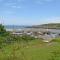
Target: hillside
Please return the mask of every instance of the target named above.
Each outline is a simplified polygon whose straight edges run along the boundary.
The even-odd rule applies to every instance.
[[[3,25],[0,25],[0,29],[1,31],[0,32],[0,60],[60,60],[60,38],[53,39],[53,40],[48,43],[47,42],[43,42],[43,39],[40,39],[32,37],[28,35],[19,36],[17,35],[13,35],[8,32],[7,31],[6,33]],[[4,33],[5,34],[1,34],[3,31]]]
[[[44,28],[55,29],[60,29],[60,23],[52,23],[48,24],[45,24],[32,26],[34,28]]]
[[[14,29],[27,28],[43,28],[56,29],[60,29],[60,23],[50,23],[48,24],[36,25],[31,26],[33,25],[30,26],[26,25],[28,26],[24,26],[14,25],[5,25],[5,28],[8,29]]]

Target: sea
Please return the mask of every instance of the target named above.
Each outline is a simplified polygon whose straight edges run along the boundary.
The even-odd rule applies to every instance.
[[[28,30],[32,28],[29,26],[25,26],[13,25],[5,25],[5,29],[8,31],[17,30],[19,31],[23,29],[28,29]],[[43,31],[44,30],[49,31],[53,33],[60,33],[60,29],[46,29],[42,28]],[[33,28],[34,31],[35,29],[38,30],[36,31],[41,30],[41,28]],[[29,27],[30,27],[30,28],[29,29]]]
[[[14,25],[6,25],[4,26],[7,31],[18,30],[20,30],[26,28],[26,26],[22,26]]]

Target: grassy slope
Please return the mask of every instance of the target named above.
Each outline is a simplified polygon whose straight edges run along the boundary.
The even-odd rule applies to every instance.
[[[49,43],[43,43],[42,41],[39,40],[33,40],[31,42],[28,42],[28,43],[18,43],[17,41],[16,43],[5,46],[3,49],[0,50],[0,60],[53,60],[54,58],[55,57],[56,60],[60,60],[60,57],[59,57],[60,55],[58,54],[60,50],[60,42],[59,41],[60,39],[58,39],[58,41],[54,41]],[[58,56],[54,56],[54,54],[52,52],[57,52],[57,54]],[[58,59],[59,58],[59,59]]]
[[[60,23],[49,23],[51,24],[46,24],[33,26],[33,27],[40,28],[49,28],[56,29],[60,29]]]

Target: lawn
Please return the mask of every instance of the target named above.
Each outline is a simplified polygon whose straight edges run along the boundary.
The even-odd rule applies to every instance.
[[[41,42],[43,41],[40,39],[36,39],[31,41],[25,42],[17,42],[6,45],[4,43],[4,47],[1,49],[0,50],[0,60],[60,60],[60,42],[59,41],[60,39],[56,39],[48,43]]]

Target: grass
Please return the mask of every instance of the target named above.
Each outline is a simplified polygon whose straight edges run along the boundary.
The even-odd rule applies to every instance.
[[[36,40],[32,40],[27,42],[17,42],[7,45],[6,45],[1,49],[0,50],[0,60],[60,60],[60,42],[59,41],[60,39],[56,39],[50,42],[51,43],[45,43],[41,41],[43,40],[38,39],[34,39]]]

